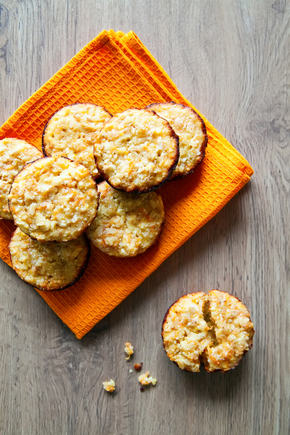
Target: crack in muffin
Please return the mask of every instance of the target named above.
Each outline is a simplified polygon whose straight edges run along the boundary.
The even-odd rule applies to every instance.
[[[161,197],[155,192],[150,192],[142,195],[132,194],[115,190],[107,182],[101,182],[99,186],[100,197],[98,214],[92,224],[87,231],[87,236],[94,245],[108,255],[119,257],[132,257],[140,254],[144,252],[155,243],[163,227],[165,216],[163,204]]]
[[[54,156],[42,158],[25,166],[14,179],[9,196],[9,206],[15,223],[27,235],[40,241],[55,241],[60,242],[75,239],[86,230],[96,216],[98,207],[98,190],[95,181],[86,167],[63,157]]]
[[[12,138],[7,138],[0,140],[0,219],[14,220],[9,210],[8,199],[9,192],[14,178],[17,174],[26,164],[39,158],[43,157],[42,152],[32,145],[23,140]]]
[[[27,283],[32,285],[40,290],[48,291],[61,290],[72,285],[80,279],[84,272],[89,260],[90,250],[90,245],[88,240],[84,234],[72,241],[58,243],[50,242],[39,242],[31,238],[18,228],[13,234],[9,246],[11,260],[13,269],[21,279]]]
[[[56,155],[66,157],[78,163],[82,164],[88,168],[94,178],[99,178],[100,175],[97,169],[94,157],[94,147],[97,133],[102,129],[104,125],[112,116],[104,107],[89,103],[78,103],[73,105],[65,106],[54,114],[47,123],[43,132],[42,141],[42,146],[44,154],[48,156]]]
[[[168,310],[163,321],[162,330],[163,345],[168,357],[182,369],[194,372],[199,372],[201,363],[208,372],[220,371],[224,372],[236,367],[246,352],[252,347],[254,331],[254,326],[250,318],[250,313],[242,302],[237,298],[225,292],[217,290],[211,290],[208,295],[202,292],[192,293],[179,298]]]
[[[177,163],[179,154],[178,137],[170,126],[168,122],[153,112],[143,109],[130,109],[126,111],[118,114],[105,124],[98,136],[95,146],[94,153],[98,169],[102,176],[113,188],[124,191],[129,192],[143,193],[160,187],[171,175]]]
[[[170,180],[181,178],[193,172],[196,167],[201,163],[204,157],[207,144],[207,136],[206,127],[201,117],[191,108],[182,104],[177,104],[173,102],[167,103],[157,103],[147,106],[146,109],[152,110],[160,116],[166,119],[179,137],[179,158],[178,163],[171,176]]]

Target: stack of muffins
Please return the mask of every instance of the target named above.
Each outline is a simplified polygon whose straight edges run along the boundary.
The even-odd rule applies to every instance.
[[[17,227],[9,245],[13,269],[26,282],[41,290],[61,290],[75,283],[82,275],[88,262],[90,253],[90,242],[106,254],[118,257],[131,257],[141,254],[154,244],[162,230],[165,216],[162,198],[155,191],[168,180],[181,178],[191,173],[203,159],[207,143],[207,134],[203,120],[191,108],[171,102],[150,105],[144,109],[130,109],[113,117],[105,108],[88,103],[66,106],[54,114],[45,127],[42,138],[43,154],[33,146],[22,140],[6,138],[0,142],[0,218],[12,219]]]
[[[117,257],[131,257],[141,254],[154,244],[162,230],[165,216],[162,198],[155,191],[167,181],[184,177],[193,171],[203,159],[207,143],[207,135],[204,123],[197,113],[188,107],[171,102],[153,104],[143,109],[131,109],[113,116],[105,108],[89,103],[66,106],[54,114],[48,122],[43,132],[42,143],[43,154],[35,147],[22,140],[5,138],[0,143],[0,218],[13,220],[18,229],[13,233],[9,247],[13,268],[21,279],[39,289],[47,291],[61,290],[73,284],[82,276],[89,260],[91,243],[106,254]],[[254,330],[249,311],[237,298],[224,292],[213,290],[207,294],[200,292],[182,296],[168,310],[163,321],[162,334],[164,348],[169,358],[182,369],[198,373],[201,363],[208,372],[220,371],[225,372],[237,366],[243,356],[252,346]]]

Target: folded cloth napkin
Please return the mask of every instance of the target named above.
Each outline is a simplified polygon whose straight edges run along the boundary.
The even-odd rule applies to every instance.
[[[208,145],[204,161],[193,174],[181,180],[166,183],[160,190],[164,202],[166,214],[166,223],[158,243],[142,255],[129,259],[111,258],[93,247],[88,268],[80,281],[68,289],[58,292],[38,292],[61,319],[74,333],[78,338],[83,337],[92,327],[112,310],[123,300],[168,257],[211,218],[248,182],[253,171],[250,165],[214,127],[203,116],[208,132]],[[110,30],[102,32],[86,46],[17,110],[0,129],[0,139],[7,137],[16,137],[27,141],[41,149],[41,139],[43,128],[52,114],[63,106],[78,102],[91,102],[104,106],[112,113],[123,111],[131,107],[142,108],[153,102],[175,101],[192,107],[198,112],[182,95],[169,77],[138,38],[132,31],[127,34]],[[0,221],[0,257],[11,266],[8,246],[14,226],[10,221]]]

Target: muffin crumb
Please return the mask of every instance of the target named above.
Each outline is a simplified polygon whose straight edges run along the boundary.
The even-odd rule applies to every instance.
[[[143,366],[143,362],[139,363],[135,363],[134,365],[134,369],[137,371],[140,371],[141,370]]]
[[[107,392],[112,393],[115,391],[115,382],[112,378],[110,381],[107,381],[103,382],[103,387]]]
[[[135,354],[134,353],[134,349],[131,343],[126,341],[124,350],[127,355],[126,360],[130,360],[131,355]]]
[[[156,379],[151,376],[149,376],[149,371],[148,371],[144,374],[140,375],[138,379],[139,381],[143,386],[146,385],[153,384],[151,385],[155,386],[157,382],[157,379]]]

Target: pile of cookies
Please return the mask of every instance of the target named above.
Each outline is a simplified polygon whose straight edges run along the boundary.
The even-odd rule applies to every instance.
[[[35,147],[22,140],[7,138],[0,141],[0,218],[13,220],[17,228],[13,235],[9,246],[13,268],[24,281],[41,290],[61,290],[73,284],[81,277],[88,262],[90,253],[90,242],[108,255],[120,257],[132,257],[142,253],[155,243],[162,229],[165,217],[162,199],[155,191],[168,180],[181,178],[191,173],[203,159],[207,143],[207,134],[203,120],[191,108],[171,102],[150,105],[144,109],[131,109],[113,116],[104,108],[93,104],[83,103],[64,107],[53,115],[45,127],[42,138],[42,153]]]

